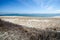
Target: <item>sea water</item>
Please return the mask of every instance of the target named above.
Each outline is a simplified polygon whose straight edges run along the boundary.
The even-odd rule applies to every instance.
[[[38,13],[34,14],[32,14],[26,13],[28,14],[22,13],[8,13],[6,14],[5,12],[4,14],[0,14],[0,16],[23,16],[34,17],[55,17],[60,16],[60,12],[58,15],[58,13],[54,14],[36,14]]]

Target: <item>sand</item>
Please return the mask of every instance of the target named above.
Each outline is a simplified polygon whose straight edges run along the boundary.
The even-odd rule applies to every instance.
[[[0,23],[0,40],[60,40],[60,18],[48,18],[34,17],[28,17],[14,16],[0,16],[0,20],[1,18]]]
[[[23,25],[27,27],[36,28],[42,29],[51,28],[60,28],[60,18],[47,18],[35,17],[28,17],[16,16],[0,16],[0,20],[1,18],[2,20],[14,23],[14,24]]]

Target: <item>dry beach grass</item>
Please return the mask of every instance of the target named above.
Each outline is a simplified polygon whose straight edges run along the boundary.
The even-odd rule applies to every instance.
[[[4,16],[6,17],[2,16],[0,18],[1,19],[0,22],[0,40],[60,40],[60,18],[41,18],[27,17],[12,17]]]

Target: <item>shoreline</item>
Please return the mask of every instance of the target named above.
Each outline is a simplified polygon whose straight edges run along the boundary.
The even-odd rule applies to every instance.
[[[60,18],[60,16],[48,17],[35,17],[29,16],[31,17],[27,16],[0,16],[1,17],[19,17],[30,18]]]

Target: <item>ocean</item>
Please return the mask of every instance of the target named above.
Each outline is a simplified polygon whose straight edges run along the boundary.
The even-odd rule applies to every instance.
[[[13,13],[9,13],[7,14],[0,14],[0,16],[22,16],[33,17],[59,17],[60,16],[60,12],[58,15],[58,13],[54,14],[23,14]]]

